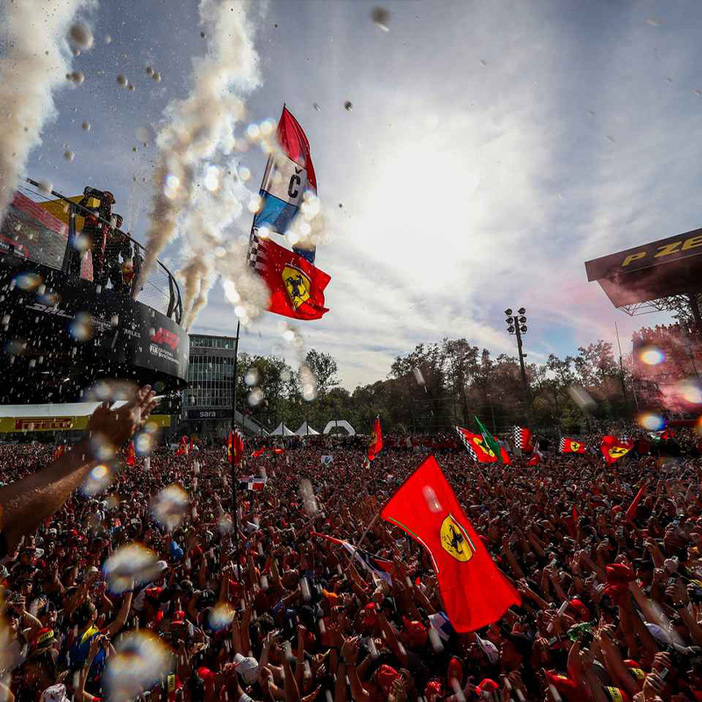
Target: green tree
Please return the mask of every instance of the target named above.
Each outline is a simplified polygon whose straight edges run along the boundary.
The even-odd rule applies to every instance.
[[[317,394],[322,396],[327,394],[331,388],[339,384],[337,375],[338,371],[338,364],[331,354],[320,352],[312,349],[306,354],[305,361],[305,365],[310,369],[316,380]]]

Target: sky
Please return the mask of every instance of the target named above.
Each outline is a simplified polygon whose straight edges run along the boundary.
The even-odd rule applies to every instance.
[[[626,353],[633,330],[667,320],[663,314],[632,318],[614,308],[597,285],[588,283],[583,261],[699,227],[698,195],[702,165],[702,45],[699,41],[702,4],[696,1],[518,0],[403,0],[378,3],[361,0],[273,0],[254,4],[255,46],[260,58],[261,85],[247,97],[246,124],[278,117],[285,102],[307,132],[330,235],[317,252],[316,264],[332,276],[325,298],[330,311],[322,320],[299,324],[305,347],[331,353],[338,360],[342,385],[348,388],[385,378],[395,357],[410,352],[417,343],[462,337],[495,353],[516,353],[515,339],[506,332],[503,309],[525,306],[529,322],[524,346],[530,363],[577,352],[577,347],[600,338],[615,342],[615,321]],[[72,196],[88,184],[111,190],[133,236],[140,240],[146,230],[157,152],[153,139],[169,102],[189,94],[192,58],[205,53],[207,38],[200,35],[196,3],[184,0],[103,0],[80,16],[93,27],[95,47],[72,62],[87,78],[81,86],[68,85],[55,93],[56,114],[30,158],[26,173]],[[241,351],[296,357],[282,337],[281,318],[266,314],[242,335]],[[234,312],[218,283],[191,331],[232,335],[237,324]],[[239,157],[252,173],[250,187],[257,191],[266,157],[253,149]],[[182,242],[176,241],[165,252],[165,263],[175,271],[183,261]],[[377,4],[389,10],[388,32],[376,27],[369,15]],[[117,86],[116,75],[124,73],[136,88],[132,93]],[[233,238],[248,230],[251,222],[244,217],[230,230]],[[163,75],[155,84],[144,70],[149,65]],[[63,158],[66,148],[76,153],[72,163]]]

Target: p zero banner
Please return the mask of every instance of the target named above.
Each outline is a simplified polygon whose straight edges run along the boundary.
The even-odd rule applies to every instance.
[[[699,289],[702,272],[702,229],[697,229],[591,260],[585,263],[588,281],[597,281],[613,303],[617,307]]]

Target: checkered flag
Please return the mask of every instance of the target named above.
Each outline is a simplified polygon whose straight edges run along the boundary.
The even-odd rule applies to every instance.
[[[252,232],[250,239],[249,248],[247,256],[247,261],[249,266],[257,270],[263,270],[264,266],[264,247],[261,246],[261,241],[257,235]]]
[[[559,452],[562,453],[565,451],[566,443],[566,438],[562,438],[560,439],[559,448]]]
[[[530,452],[534,449],[531,430],[516,425],[513,430],[514,442],[516,448],[525,452]]]
[[[466,437],[463,430],[457,426],[455,428],[463,444],[474,461],[478,462],[478,457],[473,447]]]

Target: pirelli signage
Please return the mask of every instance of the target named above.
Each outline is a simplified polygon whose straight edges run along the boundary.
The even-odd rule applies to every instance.
[[[612,277],[618,274],[628,273],[657,265],[671,263],[691,257],[702,255],[702,228],[684,234],[678,235],[589,261],[585,263],[589,281],[594,281],[606,277]]]
[[[27,417],[0,417],[0,434],[14,433],[80,431],[86,429],[90,416],[85,416]],[[171,415],[151,415],[150,420],[162,428],[171,427]]]
[[[585,262],[588,281],[597,281],[615,305],[620,306],[679,294],[702,291],[702,228],[677,235]]]

